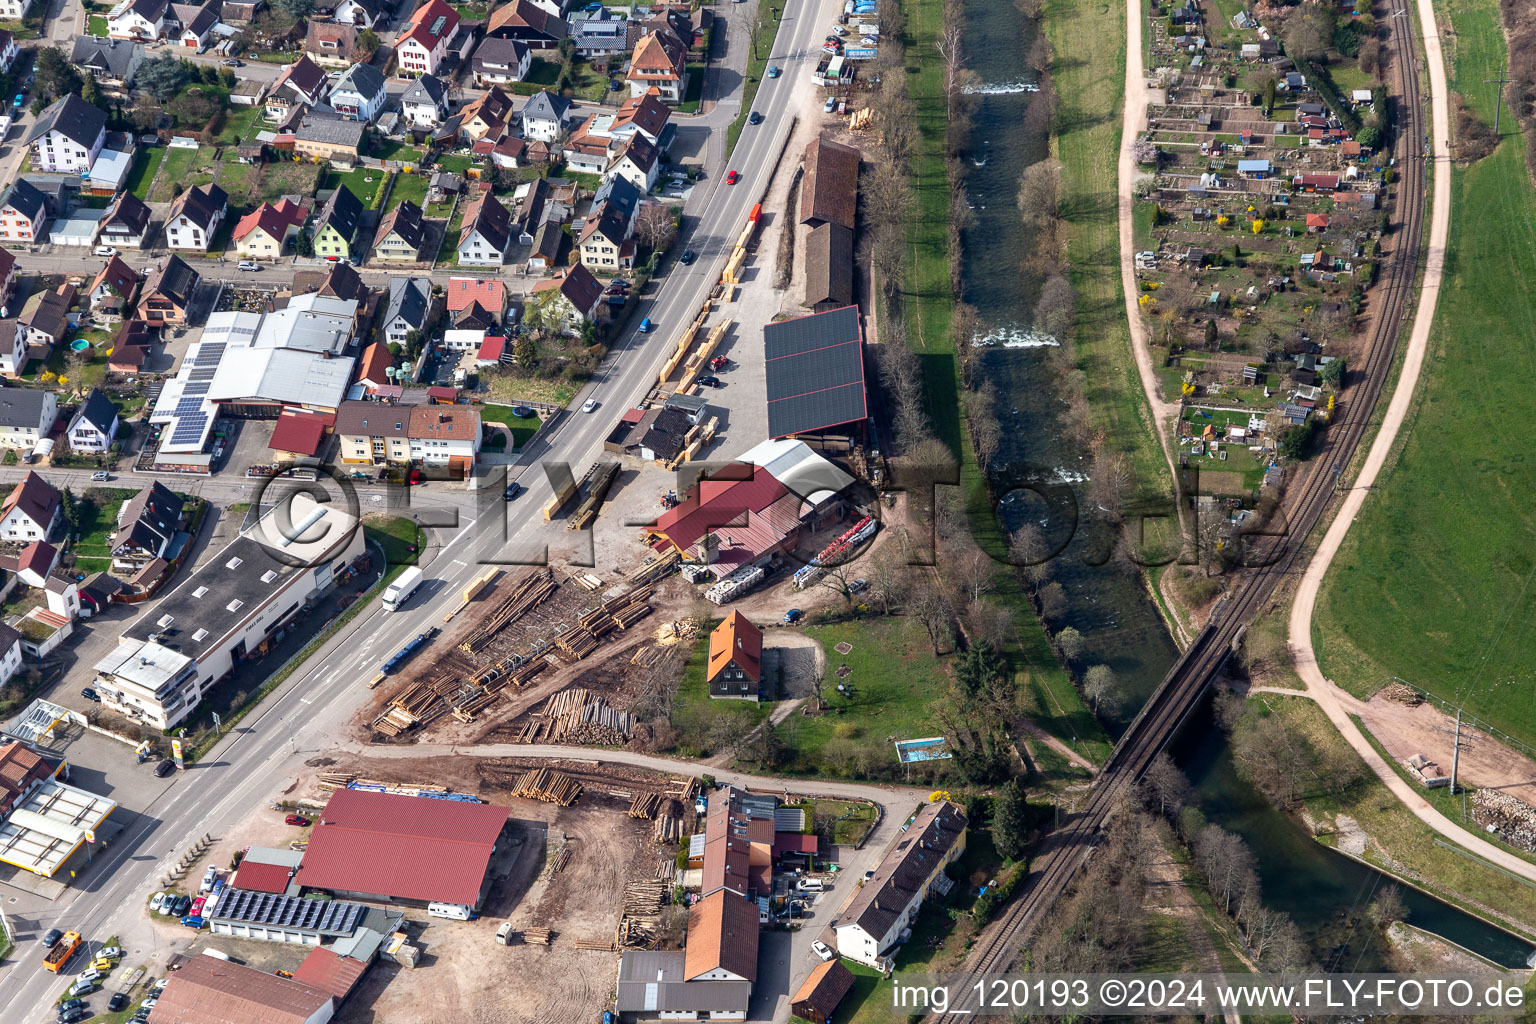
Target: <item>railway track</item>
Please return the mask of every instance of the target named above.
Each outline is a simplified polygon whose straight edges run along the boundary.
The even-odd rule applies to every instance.
[[[1287,506],[1289,528],[1283,536],[1259,539],[1249,550],[1258,555],[1231,592],[1217,606],[1205,628],[1186,649],[1122,737],[1098,776],[1085,807],[1047,838],[1033,859],[1032,875],[1023,892],[975,947],[965,966],[965,974],[1006,971],[1020,947],[1090,855],[1101,828],[1156,755],[1176,733],[1232,650],[1234,643],[1295,565],[1305,539],[1319,520],[1363,437],[1392,365],[1400,336],[1405,329],[1420,261],[1426,190],[1424,150],[1426,127],[1410,17],[1392,17],[1391,21],[1399,128],[1394,150],[1400,175],[1398,202],[1400,221],[1390,262],[1371,299],[1379,304],[1363,365],[1325,435],[1323,446]],[[964,1018],[948,1013],[930,1019],[956,1024]]]

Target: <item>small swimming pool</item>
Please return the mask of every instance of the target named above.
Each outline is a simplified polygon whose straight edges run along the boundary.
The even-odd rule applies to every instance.
[[[953,754],[948,750],[946,741],[942,736],[929,738],[900,741],[895,742],[899,761],[903,763],[911,763],[931,760],[952,758]]]
[[[91,347],[91,342],[83,338],[79,338],[70,343],[71,349],[77,352],[82,352]]]

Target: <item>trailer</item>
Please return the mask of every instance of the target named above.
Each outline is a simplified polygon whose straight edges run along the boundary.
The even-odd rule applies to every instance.
[[[417,651],[437,635],[438,630],[434,628],[426,632],[418,634],[385,662],[381,669],[381,675],[389,675],[396,671]]]

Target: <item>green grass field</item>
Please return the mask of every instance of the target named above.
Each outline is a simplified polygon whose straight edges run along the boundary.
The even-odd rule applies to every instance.
[[[1536,361],[1536,295],[1531,286],[1529,255],[1536,242],[1536,196],[1522,155],[1522,137],[1509,129],[1495,155],[1454,173],[1452,219],[1444,282],[1430,348],[1396,463],[1385,471],[1335,561],[1319,601],[1313,632],[1323,672],[1358,695],[1369,695],[1395,675],[1450,701],[1527,742],[1536,742],[1536,704],[1529,696],[1536,679],[1536,586],[1536,511],[1532,504],[1530,454],[1536,443],[1536,403],[1526,382]],[[1448,40],[1452,85],[1484,122],[1492,123],[1492,91],[1482,84],[1486,68],[1498,66],[1505,49],[1496,5],[1488,0],[1452,0],[1440,6],[1457,28]]]
[[[505,425],[512,433],[514,446],[520,450],[533,436],[542,422],[537,418],[520,418],[513,415],[512,406],[502,405],[485,405],[480,408],[481,420]]]
[[[88,491],[77,499],[79,542],[72,547],[76,554],[76,569],[86,573],[109,570],[111,566],[110,535],[116,528],[116,514],[122,502],[132,497],[136,493],[133,489],[111,488],[97,488]]]
[[[135,156],[126,184],[127,190],[142,200],[147,197],[156,172],[166,155],[166,149],[159,147],[145,147],[140,149]]]
[[[319,186],[319,190],[328,190],[344,185],[367,209],[373,207],[388,177],[388,173],[374,168],[359,168],[345,173],[328,171],[322,176]]]
[[[771,704],[738,700],[716,700],[709,697],[706,679],[709,631],[716,624],[712,622],[700,634],[685,666],[671,714],[671,723],[681,734],[677,751],[684,756],[702,757],[714,752],[717,746],[723,746],[745,734],[767,717]]]
[[[424,206],[429,180],[421,175],[397,173],[385,208],[386,212],[398,206],[402,202],[408,200],[419,206]]]

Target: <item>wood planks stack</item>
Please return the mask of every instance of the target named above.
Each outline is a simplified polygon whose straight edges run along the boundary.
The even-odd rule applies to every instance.
[[[661,579],[675,570],[681,560],[681,555],[675,548],[655,559],[645,563],[628,575],[628,581],[635,584],[649,583]]]
[[[320,772],[317,777],[317,785],[332,790],[345,788],[356,779],[356,774],[336,772]]]
[[[583,950],[591,950],[611,952],[616,951],[615,945],[612,941],[606,942],[593,940],[577,939],[573,944],[576,949]]]
[[[582,785],[572,777],[546,767],[528,770],[523,774],[513,792],[518,796],[569,807],[582,793]]]
[[[460,649],[468,653],[477,653],[490,643],[496,633],[553,595],[559,587],[550,568],[546,568],[527,577],[488,615],[468,638],[460,644]]]

